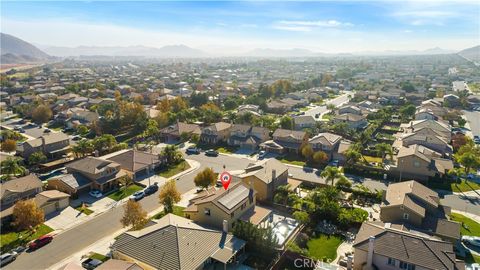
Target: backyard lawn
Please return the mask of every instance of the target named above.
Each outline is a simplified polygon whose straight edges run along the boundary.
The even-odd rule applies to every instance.
[[[480,223],[476,222],[473,220],[463,215],[456,213],[451,213],[450,217],[451,217],[452,220],[462,223],[461,230],[461,234],[463,235],[478,236],[480,237]]]
[[[383,159],[379,157],[368,156],[364,155],[363,157],[366,161],[370,163],[373,162],[378,163],[382,163],[383,161]]]
[[[343,241],[340,236],[331,235],[327,235],[321,234],[315,238],[311,238],[307,243],[308,251],[308,256],[320,260],[326,259],[330,261],[335,259],[337,255],[337,248]]]
[[[186,208],[184,207],[174,205],[173,210],[173,214],[182,217],[184,217],[183,210]],[[159,219],[166,215],[167,214],[163,211],[161,212],[156,214],[151,218],[155,219]]]
[[[5,232],[0,235],[0,249],[2,252],[8,251],[20,245],[24,245],[29,242],[53,231],[54,230],[46,225],[42,224],[38,228],[35,233],[31,234],[32,233],[28,231],[14,232]],[[23,236],[20,241],[19,236]]]
[[[158,175],[163,177],[168,178],[173,176],[177,174],[190,168],[190,166],[187,161],[183,161],[175,165],[167,167],[161,170]]]
[[[461,181],[457,182],[454,181],[450,182],[428,181],[430,182],[426,185],[429,187],[433,189],[438,189],[450,191],[455,192],[465,192],[475,190],[480,190],[480,184],[474,182],[469,180],[461,179]]]
[[[134,193],[143,189],[144,188],[140,186],[135,184],[132,184],[125,188],[119,190],[107,196],[110,198],[116,201],[118,201],[131,195]]]

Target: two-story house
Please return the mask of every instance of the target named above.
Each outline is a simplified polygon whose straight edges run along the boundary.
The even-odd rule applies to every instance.
[[[94,157],[87,157],[66,165],[67,173],[74,175],[79,175],[83,178],[87,179],[91,182],[90,187],[92,189],[97,189],[103,192],[111,190],[117,188],[119,183],[119,178],[127,176],[127,173],[121,170],[121,165],[113,161],[103,159]]]
[[[454,221],[448,220],[451,211],[450,207],[445,206],[440,203],[440,199],[438,193],[413,180],[390,184],[384,194],[380,210],[380,220],[386,223],[406,224],[413,226],[418,230],[422,230],[433,234],[447,241],[454,243],[460,239],[460,223]]]
[[[301,130],[305,128],[313,128],[316,126],[316,122],[312,115],[302,115],[301,116],[297,116],[293,117],[294,126],[296,130]]]
[[[110,154],[106,159],[114,162],[120,164],[121,168],[129,174],[129,175],[134,181],[142,179],[150,175],[163,163],[166,161],[158,155],[146,152],[131,149],[126,151],[121,151],[117,153]]]
[[[0,183],[0,204],[1,208],[0,217],[2,222],[10,218],[13,210],[13,206],[16,202],[20,200],[32,198],[42,191],[42,182],[35,174],[31,174],[26,176],[18,178],[12,179],[3,183]]]
[[[16,150],[21,154],[23,158],[27,159],[32,154],[36,152],[42,152],[47,158],[52,159],[56,159],[61,157],[66,154],[70,151],[70,140],[68,136],[62,132],[52,132],[39,137],[39,138],[27,141],[22,144],[22,149]]]
[[[271,212],[270,210],[256,206],[256,193],[252,188],[241,182],[237,182],[226,190],[213,188],[202,192],[194,198],[190,200],[190,205],[184,209],[185,216],[199,224],[206,225],[221,229],[226,225],[229,231],[233,228],[237,220],[246,221],[254,221],[256,226],[267,220]],[[256,217],[251,219],[251,213],[255,213]]]
[[[298,131],[282,129],[278,128],[273,134],[273,140],[266,141],[259,146],[267,151],[267,152],[280,153],[290,152],[299,153],[301,146],[308,144],[308,134],[303,131]]]
[[[288,180],[288,167],[276,159],[271,158],[259,161],[248,165],[246,169],[240,173],[233,176],[234,179],[239,180],[246,184],[247,186],[252,187],[257,193],[257,199],[260,201],[271,201],[277,188],[282,185],[286,185]]]
[[[254,150],[258,148],[259,144],[269,139],[269,129],[262,127],[253,127],[248,125],[234,124],[230,130],[230,135],[228,139],[228,145],[238,146],[241,148],[247,149]]]
[[[200,135],[200,128],[198,125],[181,122],[176,122],[176,123],[164,128],[160,130],[160,137],[163,141],[168,142],[177,142],[181,140],[182,133],[183,134],[188,134],[186,135],[196,134]]]
[[[368,270],[372,269],[393,270],[401,269],[408,270],[461,270],[465,269],[465,264],[463,261],[456,259],[454,248],[452,244],[427,235],[409,231],[403,226],[398,226],[394,224],[378,222],[364,222],[355,238],[353,246],[354,251],[353,266],[353,270]]]
[[[342,139],[342,137],[338,135],[331,133],[326,132],[324,133],[320,133],[309,140],[309,143],[314,151],[322,151],[328,154],[331,159],[332,154],[335,152],[339,145]]]
[[[348,113],[344,113],[346,114],[335,115],[333,119],[334,124],[342,123],[346,123],[349,128],[354,129],[364,129],[368,124],[368,122],[365,116],[356,114]]]
[[[211,125],[202,129],[201,131],[200,140],[203,143],[207,144],[211,144],[213,145],[222,142],[227,142],[228,139],[230,134],[230,130],[232,126],[232,124],[224,122],[219,122]]]

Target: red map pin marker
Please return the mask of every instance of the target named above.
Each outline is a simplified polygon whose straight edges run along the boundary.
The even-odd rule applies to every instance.
[[[225,190],[227,189],[231,181],[232,177],[228,172],[224,172],[220,175],[220,179]]]

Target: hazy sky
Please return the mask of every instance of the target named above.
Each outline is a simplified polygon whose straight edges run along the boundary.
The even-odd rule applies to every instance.
[[[122,46],[141,45],[158,47],[166,45],[183,44],[209,52],[228,53],[242,52],[255,48],[303,48],[321,52],[349,52],[395,50],[420,50],[436,47],[457,50],[480,44],[480,1],[449,2],[441,1],[386,1],[294,2],[251,1],[235,2],[128,2],[122,1],[30,2],[2,1],[1,14],[1,31],[36,44],[73,47],[81,45],[92,46]]]

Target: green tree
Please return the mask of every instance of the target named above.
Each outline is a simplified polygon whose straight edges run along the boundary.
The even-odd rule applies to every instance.
[[[82,157],[91,153],[95,150],[94,146],[92,142],[92,141],[85,139],[78,141],[77,144],[72,147],[72,152],[78,157]]]
[[[327,154],[323,151],[318,151],[313,154],[313,159],[315,163],[320,164],[324,164],[328,162],[329,158]]]
[[[416,107],[412,104],[407,104],[409,105],[403,105],[405,106],[401,107],[399,111],[401,115],[402,119],[406,120],[408,119],[412,119],[414,116],[416,111]]]
[[[2,174],[4,174],[8,176],[6,177],[16,176],[20,175],[21,176],[25,174],[26,170],[21,164],[21,160],[17,158],[12,157],[8,157],[8,158],[1,162],[0,164]]]
[[[307,145],[304,145],[301,149],[302,156],[306,158],[307,160],[311,160],[314,153],[314,152],[310,144],[305,144]]]
[[[383,157],[384,155],[388,155],[391,161],[392,159],[393,161],[393,149],[391,145],[386,143],[380,143],[375,145],[375,149],[377,153],[378,156]]]
[[[181,194],[177,189],[175,180],[168,180],[163,186],[160,191],[159,196],[159,201],[164,207],[164,212],[167,213],[172,213],[174,204],[179,202],[181,199]]]
[[[114,136],[110,134],[105,134],[101,136],[94,139],[93,142],[94,149],[99,151],[101,153],[109,152],[117,143],[117,142]]]
[[[332,187],[333,186],[335,181],[346,177],[342,174],[342,173],[338,167],[328,166],[324,168],[324,169],[320,175],[320,176],[325,178],[326,179],[326,183],[331,182]]]
[[[148,138],[150,137],[154,137],[159,133],[159,129],[158,122],[152,119],[150,119],[147,121],[147,125],[146,128],[144,132],[144,136]]]
[[[232,231],[233,235],[241,239],[245,240],[247,243],[246,249],[262,256],[271,257],[277,252],[275,248],[278,241],[271,227],[263,228],[259,226],[254,225],[248,222],[236,221]]]
[[[175,145],[169,145],[165,147],[161,154],[166,160],[166,161],[168,165],[172,165],[177,164],[183,160],[183,156],[182,155]]]
[[[286,129],[292,130],[294,125],[293,118],[289,116],[283,116],[280,120],[280,124],[281,128]]]
[[[197,174],[194,179],[194,182],[197,187],[202,187],[200,188],[206,189],[210,186],[211,186],[215,185],[217,177],[217,176],[211,168],[205,168],[205,169]]]
[[[341,178],[336,182],[335,187],[342,190],[347,190],[351,188],[352,187],[352,183],[346,178],[345,177]]]
[[[31,165],[37,165],[43,163],[47,161],[47,157],[45,156],[43,152],[38,151],[31,154],[28,159],[28,163]]]
[[[304,211],[294,211],[292,215],[294,219],[298,221],[302,224],[306,224],[310,223],[310,217],[308,213]]]
[[[86,136],[90,131],[88,127],[84,125],[79,125],[77,128],[77,133],[81,135],[82,136]]]
[[[277,187],[275,191],[274,200],[274,202],[280,204],[287,205],[288,201],[288,197],[291,191],[291,188],[289,184],[285,185],[282,185]]]

